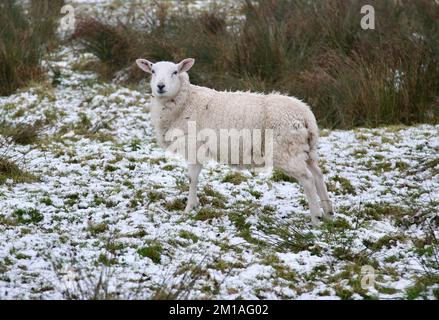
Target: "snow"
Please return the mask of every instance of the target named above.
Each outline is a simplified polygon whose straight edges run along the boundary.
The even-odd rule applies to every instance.
[[[335,206],[337,222],[344,221],[349,227],[345,229],[315,228],[311,226],[302,190],[298,184],[271,181],[271,173],[262,173],[254,177],[247,171],[248,181],[236,186],[220,181],[232,169],[211,162],[201,175],[200,190],[207,185],[227,198],[226,209],[220,209],[222,216],[206,221],[194,220],[195,212],[188,216],[179,210],[167,210],[165,202],[183,198],[187,195],[185,165],[182,159],[164,152],[155,143],[149,112],[149,96],[144,89],[100,82],[95,73],[74,71],[71,66],[75,61],[96,59],[66,46],[44,62],[61,72],[61,83],[53,88],[32,88],[0,99],[1,119],[14,123],[31,123],[45,118],[50,111],[58,116],[41,134],[42,143],[30,146],[4,145],[0,136],[0,155],[7,151],[12,156],[24,159],[22,167],[39,178],[36,182],[16,183],[9,179],[0,186],[0,299],[64,299],[73,293],[80,298],[90,297],[79,292],[79,286],[87,287],[96,282],[103,270],[108,276],[108,290],[112,298],[152,298],[160,289],[178,293],[178,286],[188,286],[187,298],[243,299],[339,299],[335,290],[338,284],[350,289],[349,278],[332,279],[354,264],[352,260],[341,258],[334,251],[345,246],[353,256],[365,253],[379,263],[380,285],[395,289],[397,293],[387,294],[372,288],[367,293],[383,299],[404,298],[406,288],[414,285],[417,277],[424,272],[414,242],[428,238],[429,225],[437,226],[439,195],[438,165],[427,167],[428,162],[437,159],[439,148],[439,126],[425,124],[397,129],[387,128],[328,131],[320,140],[319,153]],[[275,226],[291,226],[312,236],[313,245],[321,250],[287,248],[280,233],[265,233],[259,228],[268,214]],[[410,226],[404,227],[393,217],[368,218],[360,215],[367,206],[373,204],[379,207],[393,205],[407,210]],[[253,238],[266,242],[264,248],[250,241],[229,218],[231,211],[244,214],[245,208],[251,212],[245,221]],[[36,223],[10,223],[17,209],[35,209],[43,215],[43,220]],[[365,240],[376,242],[383,236],[403,235],[405,240],[374,251],[365,247]],[[159,263],[139,254],[138,250],[157,242],[162,246]],[[78,132],[77,127],[85,117],[90,121],[88,129],[111,139],[104,139]],[[151,201],[147,194],[153,191],[161,193],[165,200]],[[348,192],[337,176],[348,180],[355,192]],[[181,231],[190,232],[197,240],[183,239]],[[274,208],[274,213],[265,213],[262,209],[266,204]],[[248,190],[257,191],[263,196],[259,199],[254,198]],[[26,110],[21,117],[13,117],[18,108]],[[176,167],[170,171],[164,170],[162,166],[171,164]],[[108,264],[102,263],[102,256],[115,261]],[[391,165],[388,170],[381,167],[382,163]],[[139,142],[136,149],[132,145],[136,138]],[[353,298],[362,299],[361,295],[354,293]],[[425,297],[434,297],[430,290]],[[397,166],[403,161],[408,167]],[[359,156],[355,151],[366,150]],[[316,273],[324,265],[327,269]],[[386,261],[394,256],[397,261]]]

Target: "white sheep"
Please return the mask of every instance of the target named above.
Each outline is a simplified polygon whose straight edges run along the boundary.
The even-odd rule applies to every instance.
[[[194,59],[188,58],[177,64],[165,61],[154,63],[144,59],[136,60],[137,65],[146,72],[152,74],[150,83],[153,97],[151,108],[151,117],[156,133],[157,141],[161,147],[169,147],[172,143],[166,135],[177,128],[187,140],[189,134],[188,127],[190,123],[196,123],[196,131],[209,129],[217,133],[224,129],[250,129],[271,130],[272,134],[272,165],[286,174],[296,178],[303,187],[309,204],[312,223],[318,225],[322,219],[330,220],[333,214],[332,207],[318,162],[318,158],[316,149],[318,137],[318,129],[315,118],[308,105],[298,99],[274,93],[266,95],[248,92],[224,92],[190,84],[188,72],[194,63]],[[189,212],[198,205],[197,194],[198,177],[204,162],[197,160],[188,163],[188,173],[190,184],[188,201],[185,212]],[[219,155],[218,149],[214,147],[207,150],[209,157],[218,161]],[[179,152],[188,160],[189,156],[187,152]],[[252,145],[251,149],[261,148],[261,145]],[[323,210],[323,216],[319,206],[319,197]],[[198,141],[196,147],[200,147],[202,143]],[[244,148],[240,146],[239,152],[242,153]]]

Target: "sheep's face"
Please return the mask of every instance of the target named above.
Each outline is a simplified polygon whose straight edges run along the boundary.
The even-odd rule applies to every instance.
[[[137,59],[136,62],[139,67],[146,72],[152,74],[150,83],[152,92],[155,97],[162,98],[172,98],[176,96],[180,89],[181,84],[179,74],[183,72],[187,72],[194,64],[194,59],[188,58],[177,64],[172,62],[164,61],[153,63],[144,59]]]

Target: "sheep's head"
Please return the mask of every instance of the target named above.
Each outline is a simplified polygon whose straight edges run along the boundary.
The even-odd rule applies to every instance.
[[[187,58],[176,64],[172,62],[164,61],[153,63],[145,59],[137,59],[136,62],[139,67],[146,72],[152,74],[150,84],[153,95],[159,98],[172,98],[176,96],[180,89],[181,83],[180,74],[189,70],[194,64],[195,60],[191,58]]]

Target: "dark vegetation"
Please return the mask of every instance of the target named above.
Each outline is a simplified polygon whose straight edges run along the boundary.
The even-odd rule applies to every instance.
[[[44,74],[41,65],[41,60],[45,52],[55,47],[57,42],[56,35],[56,28],[59,17],[60,9],[64,1],[62,0],[34,0],[30,1],[30,5],[27,11],[14,0],[2,0],[0,3],[0,96],[5,95],[9,95],[19,88],[26,86],[29,82],[41,80]]]
[[[267,92],[276,90],[300,97],[311,105],[321,125],[327,127],[348,128],[358,126],[375,126],[397,123],[411,124],[422,122],[437,123],[439,104],[439,6],[431,0],[403,1],[387,1],[333,0],[314,2],[295,0],[271,0],[251,1],[239,1],[239,8],[232,12],[220,7],[214,7],[191,14],[184,5],[176,10],[176,3],[165,1],[156,1],[143,9],[147,18],[140,22],[133,18],[127,23],[110,24],[93,18],[80,20],[73,38],[82,43],[87,51],[94,53],[102,63],[97,69],[107,80],[121,69],[127,68],[131,81],[137,82],[145,76],[133,66],[134,60],[141,56],[153,61],[164,60],[178,61],[187,56],[196,58],[196,66],[191,71],[192,82],[218,89],[249,89]],[[365,4],[374,5],[376,15],[376,30],[362,30],[360,23],[362,16],[360,9]]]

